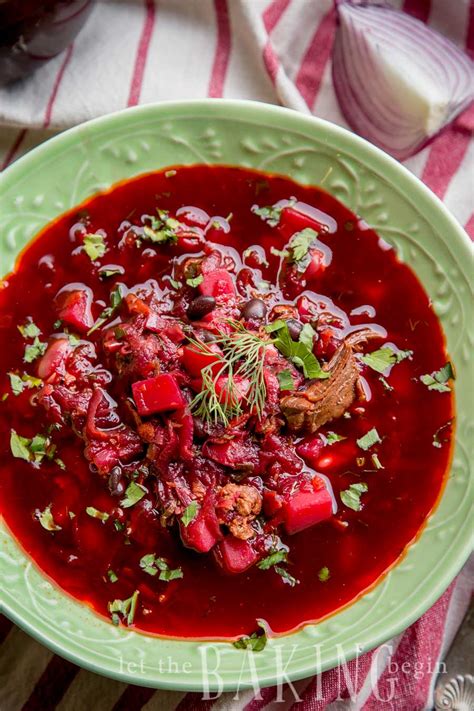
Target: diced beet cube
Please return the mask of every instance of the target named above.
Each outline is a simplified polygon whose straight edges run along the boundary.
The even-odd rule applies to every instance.
[[[71,290],[63,290],[59,292],[55,299],[56,305],[58,309],[58,315],[60,319],[81,333],[85,333],[93,326],[94,322],[91,309],[92,299],[92,291],[85,287],[84,288]]]
[[[332,516],[333,503],[331,495],[326,486],[324,481],[319,477],[314,477],[312,481],[305,482],[299,490],[290,495],[283,505],[284,515],[284,524],[286,529],[289,534],[293,534],[310,527]]]
[[[231,535],[227,535],[216,547],[216,557],[218,562],[225,571],[229,573],[234,574],[243,572],[249,568],[256,562],[259,557],[249,541],[239,539]]]
[[[227,295],[235,296],[235,286],[234,281],[230,273],[224,269],[217,269],[213,271],[205,274],[203,280],[199,286],[199,289],[202,295],[216,297]]]
[[[218,345],[210,343],[205,349],[212,352],[205,352],[198,350],[192,345],[184,345],[183,350],[182,361],[184,366],[190,375],[197,378],[201,376],[201,371],[207,366],[212,365],[212,372],[215,377],[222,368],[221,360],[222,352]]]
[[[326,227],[323,224],[317,220],[297,210],[293,207],[286,207],[282,209],[278,230],[287,240],[294,234],[307,228],[310,228],[319,233]]]
[[[308,465],[317,470],[317,466],[321,452],[324,446],[322,440],[319,435],[307,438],[299,443],[296,447],[297,454],[303,458]]]
[[[281,495],[274,491],[268,489],[264,489],[263,496],[263,508],[264,512],[267,517],[271,517],[278,511],[282,508],[283,500]]]
[[[185,406],[186,402],[173,375],[167,374],[161,374],[146,380],[138,381],[132,384],[133,397],[140,415],[149,415],[154,413],[178,409]]]
[[[195,550],[200,553],[208,553],[222,537],[218,521],[213,506],[204,504],[195,517],[187,526],[180,522],[180,533],[183,544],[187,547]]]
[[[236,375],[233,379],[233,390],[228,391],[228,376],[222,376],[217,379],[215,383],[215,390],[220,402],[224,403],[229,399],[229,404],[234,405],[238,402],[242,401],[246,395],[250,387],[250,381],[246,378]]]
[[[39,377],[44,380],[49,378],[56,373],[61,367],[71,352],[73,347],[72,346],[68,339],[61,338],[57,339],[54,339],[50,344],[38,364],[37,371]]]

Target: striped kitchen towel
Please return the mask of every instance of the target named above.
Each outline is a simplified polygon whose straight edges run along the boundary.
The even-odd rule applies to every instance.
[[[242,98],[277,103],[347,126],[339,110],[331,80],[331,54],[336,21],[333,0],[100,0],[74,44],[31,77],[8,88],[0,89],[0,168],[5,166],[57,131],[96,116],[137,104],[166,100],[209,97]],[[219,699],[203,700],[199,694],[157,691],[101,678],[59,658],[0,616],[0,711],[111,711],[172,711],[257,711],[263,709],[306,711],[421,711],[432,708],[433,686],[440,664],[468,607],[473,588],[474,564],[472,560],[437,603],[419,620],[397,638],[341,668],[284,687],[282,698],[279,689],[223,694]],[[471,107],[429,145],[404,163],[438,195],[474,239],[474,139],[474,112]],[[391,4],[410,13],[447,35],[458,45],[474,56],[474,2],[467,0],[390,0]]]

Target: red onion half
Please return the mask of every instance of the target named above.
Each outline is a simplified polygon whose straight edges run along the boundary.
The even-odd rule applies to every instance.
[[[339,22],[334,48],[332,69],[334,86],[341,109],[350,126],[359,134],[400,160],[404,159],[416,152],[465,108],[474,97],[474,64],[467,56],[443,36],[406,14],[385,6],[357,3],[353,0],[341,0],[337,5]]]

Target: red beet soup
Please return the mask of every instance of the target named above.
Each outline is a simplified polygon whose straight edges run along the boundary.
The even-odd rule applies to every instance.
[[[286,178],[230,167],[196,165],[143,175],[97,195],[47,226],[26,248],[0,291],[0,506],[7,524],[26,552],[62,588],[115,623],[158,634],[190,638],[235,637],[252,632],[262,617],[275,633],[284,633],[333,613],[373,584],[398,558],[420,530],[440,494],[449,462],[453,411],[452,372],[438,320],[418,279],[381,238],[333,197],[318,188],[302,186]]]

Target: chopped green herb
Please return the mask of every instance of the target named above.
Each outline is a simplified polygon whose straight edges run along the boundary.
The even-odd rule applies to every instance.
[[[118,578],[118,577],[115,572],[111,569],[108,569],[107,571],[107,575],[109,579],[110,582],[113,583],[117,582]]]
[[[11,451],[14,457],[22,459],[29,462],[40,464],[45,456],[49,459],[53,459],[56,448],[51,442],[49,438],[43,435],[36,435],[31,439],[19,435],[12,428],[10,438],[10,445]]]
[[[198,501],[193,501],[186,507],[180,519],[186,528],[195,518],[200,508]]]
[[[128,508],[134,505],[144,497],[148,493],[145,487],[133,481],[128,484],[128,486],[125,493],[125,497],[120,502],[121,507]]]
[[[1,398],[1,402],[5,402],[8,398],[10,393],[6,392],[2,394]]]
[[[40,341],[37,336],[34,340],[33,344],[28,344],[25,348],[23,361],[29,363],[34,361],[45,353],[47,347],[47,343]]]
[[[382,374],[389,368],[407,358],[411,358],[413,355],[413,351],[408,350],[402,351],[396,351],[387,346],[380,349],[364,355],[359,356],[361,361],[377,372]]]
[[[174,278],[169,278],[169,282],[172,287],[176,290],[180,289],[182,286],[181,282],[178,281],[173,279]]]
[[[199,275],[193,278],[187,278],[186,280],[186,284],[192,287],[196,287],[200,284],[202,283],[204,278],[202,274]]]
[[[61,459],[58,457],[57,456],[54,460],[57,465],[58,465],[60,469],[65,470],[66,468],[66,466],[62,459]]]
[[[308,266],[309,262],[311,261],[310,248],[318,237],[318,233],[314,230],[310,228],[306,228],[301,231],[294,234],[291,239],[289,244],[291,253],[291,261],[295,264],[298,271],[304,272]]]
[[[282,578],[283,582],[293,587],[300,583],[297,579],[289,573],[287,569],[280,566],[275,566],[275,572]]]
[[[173,169],[172,169],[165,172],[165,177],[168,178],[175,176],[177,173],[177,171]]]
[[[89,233],[84,236],[84,250],[91,260],[91,261],[95,261],[100,258],[104,257],[106,250],[105,239],[103,235],[96,233]]]
[[[330,577],[330,572],[328,567],[326,566],[325,566],[319,570],[318,575],[318,579],[322,582],[326,582]]]
[[[276,337],[273,342],[276,348],[287,358],[303,370],[305,377],[311,379],[315,378],[322,379],[330,377],[330,373],[322,369],[318,361],[310,349],[304,343],[293,341],[289,333],[287,323],[279,319],[266,327],[267,332],[277,332]]]
[[[170,569],[168,564],[165,559],[161,557],[157,557],[152,553],[143,556],[140,561],[139,565],[145,572],[153,576],[155,576],[159,571],[159,580],[168,582],[177,579],[183,578],[183,572],[181,567],[174,569]]]
[[[88,506],[86,509],[86,513],[91,517],[99,520],[103,522],[103,523],[107,521],[110,515],[110,514],[101,511],[92,506]]]
[[[280,250],[276,248],[272,245],[270,248],[270,253],[283,259],[289,256],[289,251],[285,249],[284,250]]]
[[[139,592],[140,591],[136,590],[130,598],[124,600],[116,599],[112,602],[108,604],[109,611],[112,615],[112,620],[114,624],[118,624],[120,620],[119,615],[121,615],[123,620],[129,625],[133,624]]]
[[[169,217],[169,211],[157,209],[158,217],[152,215],[148,215],[143,218],[146,223],[143,228],[143,236],[154,243],[167,243],[165,242],[176,243],[178,240],[177,230],[181,227],[181,223],[176,219]]]
[[[273,566],[279,563],[283,562],[287,562],[287,551],[283,550],[277,550],[261,560],[257,565],[258,568],[262,570],[268,570]]]
[[[299,335],[298,340],[302,343],[311,351],[312,351],[314,343],[314,339],[317,334],[313,327],[309,323],[305,323]]]
[[[41,331],[32,320],[30,316],[27,321],[24,325],[18,325],[18,329],[23,337],[24,338],[37,338],[41,333]]]
[[[338,435],[337,433],[331,431],[325,434],[326,439],[328,445],[332,445],[337,442],[340,441],[347,439],[345,436]]]
[[[255,215],[259,217],[269,225],[269,226],[274,227],[278,225],[280,220],[281,214],[283,209],[289,205],[283,204],[281,205],[276,205],[264,206],[252,205],[251,212]]]
[[[449,392],[452,388],[447,384],[450,379],[455,379],[454,371],[450,362],[448,362],[440,369],[429,374],[422,375],[420,378],[421,382],[427,386],[429,390],[434,390],[440,392]]]
[[[380,376],[379,380],[380,380],[385,390],[389,391],[393,391],[394,388],[393,388],[383,376]]]
[[[61,526],[57,525],[54,521],[51,511],[51,503],[41,512],[38,510],[36,511],[36,515],[41,525],[45,530],[50,531],[54,531],[61,530]]]
[[[103,267],[99,270],[99,277],[102,279],[106,279],[116,275],[123,274],[124,272],[123,267],[110,265]]]
[[[235,648],[240,649],[248,649],[254,652],[262,651],[265,647],[267,642],[267,637],[265,629],[261,622],[257,622],[260,628],[261,626],[262,632],[258,631],[253,632],[251,635],[242,637],[238,640],[232,643]]]
[[[293,390],[294,386],[294,382],[293,377],[291,371],[287,370],[284,370],[277,373],[277,377],[281,391],[289,390]]]
[[[123,299],[122,292],[120,284],[117,284],[110,293],[110,306],[105,308],[101,313],[99,317],[87,334],[88,336],[105,323],[115,312],[120,305]]]
[[[372,462],[376,469],[384,469],[384,467],[381,463],[377,454],[375,453],[371,455],[371,458]]]
[[[18,395],[23,392],[25,388],[31,389],[36,387],[40,387],[43,383],[41,379],[35,377],[28,374],[24,374],[20,376],[14,373],[8,373],[10,381],[11,389],[14,395]]]
[[[355,511],[360,511],[362,507],[360,499],[362,493],[368,492],[368,488],[367,483],[361,482],[359,483],[355,483],[350,485],[349,489],[340,492],[340,498],[344,505],[351,509]]]
[[[81,340],[81,338],[75,334],[67,333],[69,342],[72,346],[75,346],[79,344]]]
[[[53,329],[56,330],[60,329],[62,326],[62,321],[63,320],[59,319],[55,321],[53,325]]]
[[[116,531],[121,532],[125,529],[125,523],[122,522],[117,519],[114,519],[113,523],[116,530]]]
[[[444,439],[440,438],[441,433],[452,425],[452,419],[450,419],[435,432],[433,436],[432,445],[437,448],[441,448],[443,444],[449,440],[448,438]]]
[[[362,450],[366,451],[371,448],[374,444],[379,443],[382,441],[376,429],[377,428],[373,428],[360,438],[356,440],[357,444]]]

